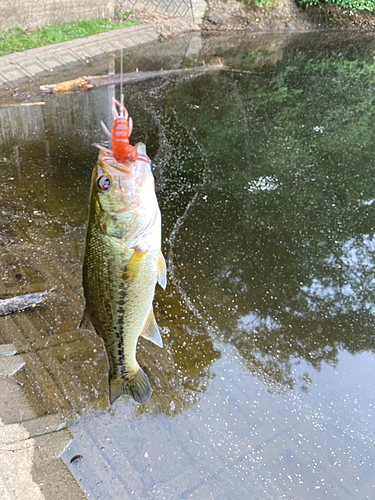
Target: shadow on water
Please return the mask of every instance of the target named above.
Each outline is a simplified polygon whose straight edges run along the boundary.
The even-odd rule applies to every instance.
[[[153,398],[143,406],[131,405],[131,416],[122,404],[107,415],[111,419],[125,412],[127,419],[145,414],[175,416],[184,413],[195,404],[221,374],[226,363],[237,363],[234,373],[254,374],[272,393],[308,393],[318,373],[328,365],[336,369],[343,354],[349,375],[358,365],[344,354],[374,353],[374,222],[375,148],[373,120],[374,36],[293,35],[283,36],[192,39],[172,65],[191,64],[219,56],[232,68],[218,73],[155,80],[125,87],[125,101],[135,124],[132,141],[145,141],[153,166],[163,221],[163,245],[169,272],[168,291],[156,290],[155,307],[165,346],[162,350],[140,339],[137,358],[146,369],[154,389]],[[40,413],[55,411],[56,406],[66,413],[108,409],[105,360],[102,345],[92,332],[75,332],[82,311],[81,272],[90,175],[97,154],[90,143],[107,141],[99,128],[100,119],[110,123],[109,101],[118,89],[111,87],[87,93],[48,98],[44,107],[0,109],[1,171],[3,193],[1,246],[3,269],[2,296],[41,290],[59,284],[51,305],[4,320],[1,341],[9,342],[45,363],[60,393],[52,403],[42,389],[43,377],[28,390]],[[16,376],[23,382],[33,377],[32,361]],[[129,67],[150,57],[141,52],[127,56]],[[12,321],[25,335],[13,340],[7,332]],[[331,389],[322,387],[325,396]]]

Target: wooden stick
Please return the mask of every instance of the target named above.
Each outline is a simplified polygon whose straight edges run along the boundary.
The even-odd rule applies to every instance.
[[[30,103],[19,103],[5,104],[1,104],[0,107],[21,107],[36,106],[45,105],[45,102],[32,102]]]

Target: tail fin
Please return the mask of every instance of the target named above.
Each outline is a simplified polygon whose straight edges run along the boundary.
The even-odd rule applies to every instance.
[[[119,397],[123,394],[128,394],[133,397],[135,401],[142,403],[146,402],[150,397],[152,392],[150,384],[147,376],[143,370],[139,366],[139,370],[130,378],[126,380],[122,379],[112,378],[109,380],[110,394],[110,399],[111,405]]]

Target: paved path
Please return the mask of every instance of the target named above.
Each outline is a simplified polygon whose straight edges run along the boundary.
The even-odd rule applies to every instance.
[[[128,49],[145,44],[156,42],[160,35],[152,25],[139,25],[116,30],[87,37],[29,50],[0,57],[0,88],[13,88],[25,83],[34,81],[40,78],[49,76],[55,72],[72,69],[77,66],[87,64],[88,61],[118,53],[122,49]],[[196,25],[190,21],[180,18],[173,18],[168,22],[171,31],[176,34],[197,29]]]

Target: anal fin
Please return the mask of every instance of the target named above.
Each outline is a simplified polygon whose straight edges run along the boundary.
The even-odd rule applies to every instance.
[[[158,346],[162,348],[163,344],[159,329],[155,319],[152,307],[151,307],[144,325],[140,335],[141,336],[152,342]]]
[[[91,323],[88,317],[87,313],[86,308],[85,308],[82,319],[77,327],[77,330],[87,329],[91,329]]]
[[[157,280],[161,287],[165,290],[167,283],[167,275],[165,259],[163,255],[161,250],[160,249],[159,253],[157,265]]]

